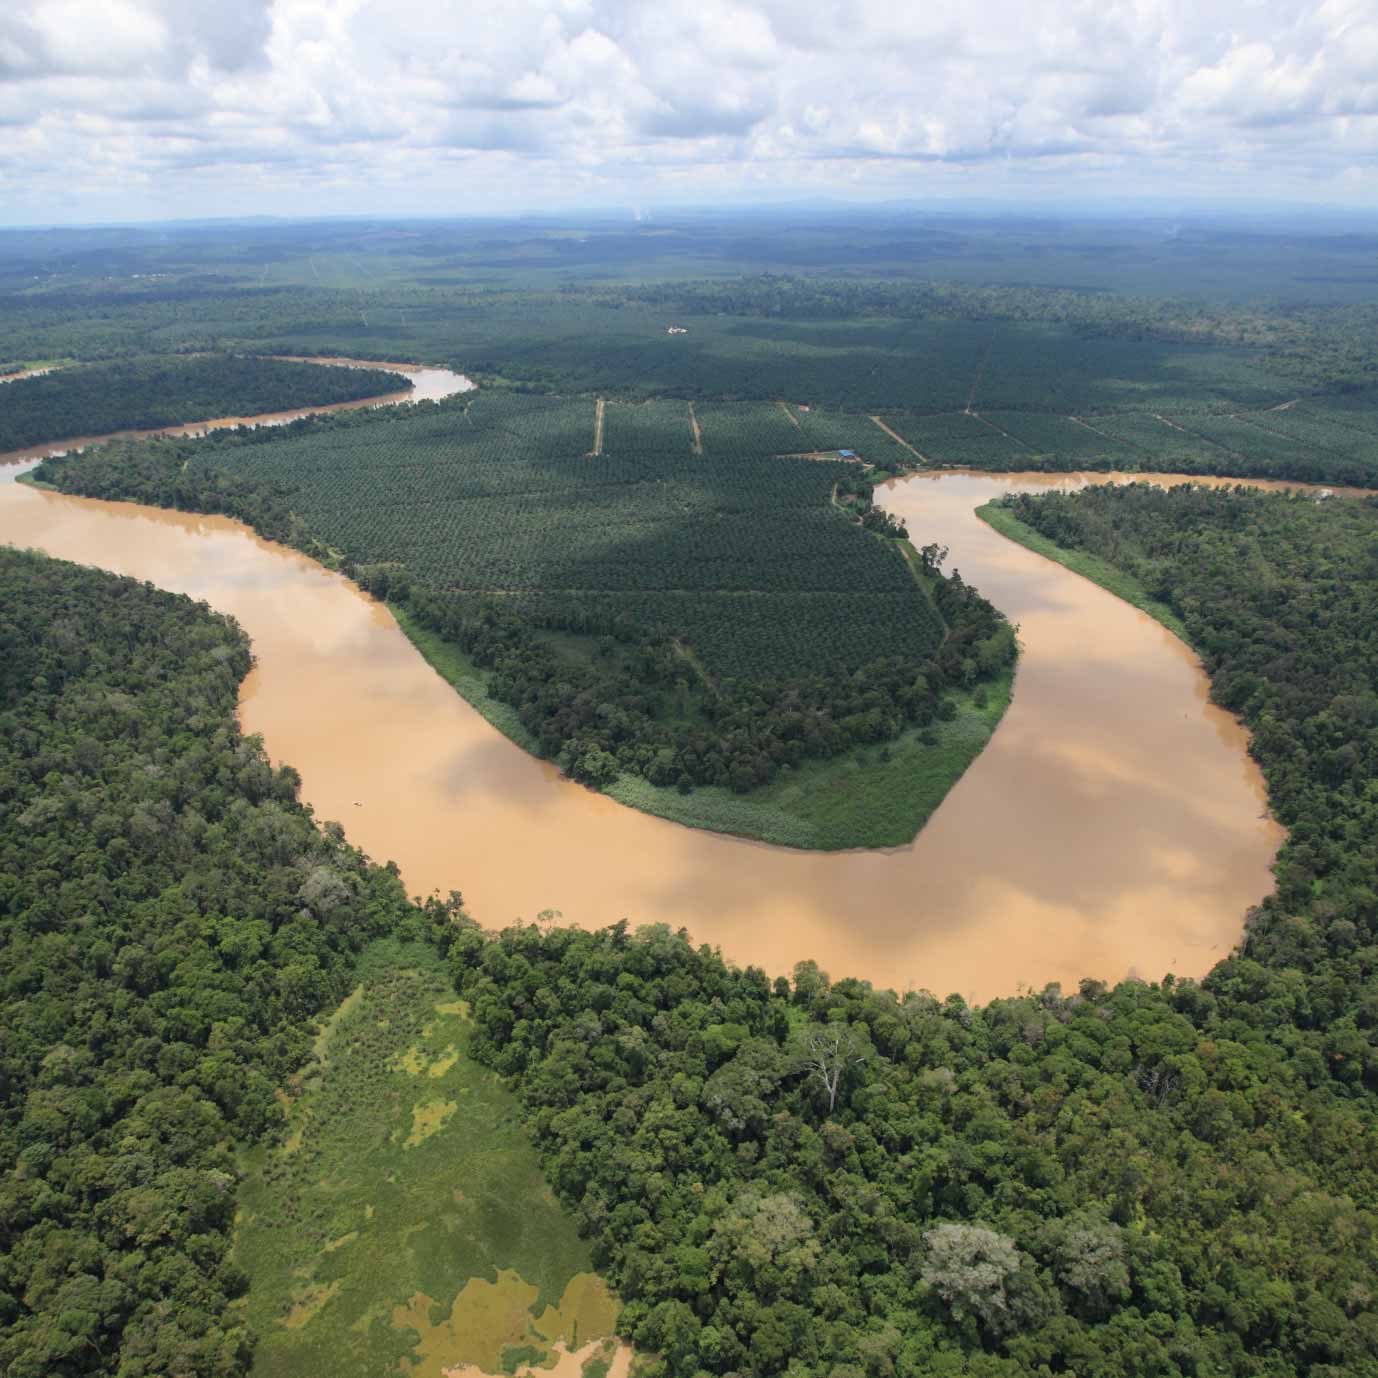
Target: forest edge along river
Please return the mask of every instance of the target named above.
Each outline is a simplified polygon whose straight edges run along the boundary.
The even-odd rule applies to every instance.
[[[1210,701],[1207,680],[1193,652],[1141,611],[985,526],[974,509],[1005,493],[1077,487],[1117,476],[923,471],[888,485],[884,503],[921,538],[950,547],[950,563],[1019,625],[1022,650],[1013,702],[994,736],[911,845],[883,852],[799,852],[680,826],[630,809],[570,781],[502,736],[429,667],[384,607],[343,577],[229,519],[78,498],[9,483],[0,484],[0,540],[150,581],[235,616],[252,639],[256,665],[241,690],[241,723],[301,774],[303,799],[375,859],[396,861],[411,892],[462,890],[469,913],[489,928],[559,910],[559,921],[591,926],[664,922],[774,975],[810,959],[835,975],[983,1001],[1023,985],[1203,973],[1238,941],[1244,913],[1272,888],[1270,865],[1283,833],[1267,814],[1262,776],[1248,754],[1246,729]],[[444,370],[423,370],[407,400],[448,395],[468,382]]]
[[[311,406],[249,416],[227,416],[150,429],[135,429],[66,438],[7,453],[0,453],[0,465],[10,466],[83,449],[115,439],[144,439],[160,436],[194,437],[214,430],[281,425],[306,416],[428,400],[438,400],[476,387],[469,379],[448,369],[339,358],[310,359],[304,356],[275,356],[286,362],[309,362],[334,366],[375,369],[405,375],[412,385],[407,389],[383,395],[318,406]],[[27,376],[39,376],[55,370],[48,367],[25,374],[14,374],[0,381],[20,381]]]

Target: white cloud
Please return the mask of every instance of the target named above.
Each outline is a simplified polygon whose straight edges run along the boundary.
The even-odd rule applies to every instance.
[[[692,199],[836,189],[859,195],[922,195],[931,191],[1187,191],[1363,199],[1369,195],[1378,143],[1378,16],[1372,0],[988,0],[980,6],[895,4],[892,0],[477,0],[462,7],[408,0],[10,0],[0,19],[0,190],[2,219],[179,212],[453,210],[457,194],[473,209],[574,201]],[[373,199],[388,184],[389,205]]]

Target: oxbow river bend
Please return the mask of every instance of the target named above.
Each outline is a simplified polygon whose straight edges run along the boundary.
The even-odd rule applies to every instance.
[[[896,481],[883,499],[919,539],[950,546],[950,563],[1019,625],[1023,649],[1013,702],[996,734],[911,847],[882,852],[804,853],[695,831],[638,813],[570,782],[502,737],[425,664],[382,605],[302,555],[262,540],[235,521],[69,497],[0,481],[0,540],[137,577],[202,600],[238,619],[252,639],[257,662],[241,693],[241,723],[302,775],[304,799],[377,860],[396,860],[412,893],[461,889],[470,913],[490,928],[557,909],[565,923],[665,922],[777,975],[810,958],[833,974],[981,1000],[1050,982],[1202,974],[1237,941],[1245,911],[1271,889],[1270,864],[1283,833],[1266,815],[1263,783],[1238,722],[1208,702],[1208,683],[1192,652],[1148,617],[1072,573],[996,535],[973,511],[1001,493],[1073,488],[1115,476],[933,472]],[[458,375],[426,369],[414,396],[441,397],[468,384]],[[12,480],[26,465],[11,462],[0,475]]]

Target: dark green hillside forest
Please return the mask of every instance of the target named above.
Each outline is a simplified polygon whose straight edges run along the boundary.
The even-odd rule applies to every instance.
[[[126,359],[118,362],[64,367],[48,374],[6,383],[0,393],[0,453],[83,435],[97,435],[125,429],[145,430],[226,416],[258,415],[308,406],[334,404],[403,391],[413,386],[407,377],[384,370],[334,367],[265,358],[194,356]]]
[[[482,1031],[474,1052],[515,1079],[552,1185],[594,1240],[594,1258],[626,1301],[621,1327],[677,1374],[1015,1378],[1019,1375],[1370,1375],[1378,1373],[1377,1131],[1367,1079],[1369,1037],[1318,1025],[1319,1003],[1346,998],[1323,972],[1310,977],[1268,948],[1224,962],[1206,979],[1012,996],[975,1011],[956,998],[880,993],[801,964],[792,982],[738,969],[664,931],[629,936],[625,925],[596,934],[514,928],[495,941],[459,934],[450,961]]]
[[[250,664],[246,638],[232,623],[187,600],[126,580],[10,550],[0,550],[0,1371],[10,1378],[221,1376],[245,1372],[252,1338],[224,1314],[247,1280],[227,1261],[238,1172],[233,1148],[282,1120],[273,1092],[310,1049],[312,1016],[337,1003],[351,985],[355,954],[371,937],[391,930],[408,910],[397,876],[366,863],[335,830],[320,831],[296,799],[296,774],[272,768],[255,740],[240,738],[233,716],[239,682]]]

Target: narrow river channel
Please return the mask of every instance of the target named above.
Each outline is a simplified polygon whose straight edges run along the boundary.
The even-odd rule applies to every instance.
[[[808,958],[833,974],[980,1000],[1053,981],[1202,974],[1237,941],[1245,911],[1271,889],[1270,864],[1283,833],[1266,815],[1263,784],[1238,723],[1208,701],[1208,684],[1192,652],[1148,617],[1072,573],[994,534],[973,510],[1003,492],[1076,487],[1107,475],[924,473],[893,483],[883,499],[920,541],[948,545],[952,565],[1019,624],[1023,651],[1012,706],[990,743],[911,846],[886,852],[802,853],[695,831],[640,814],[568,781],[503,738],[431,671],[379,603],[298,553],[263,541],[234,521],[68,497],[7,482],[21,466],[0,469],[0,540],[137,577],[202,600],[238,619],[252,639],[257,663],[242,691],[241,722],[302,775],[304,799],[377,860],[395,859],[413,893],[461,889],[471,914],[493,928],[552,908],[573,924],[665,922],[775,975]]]

